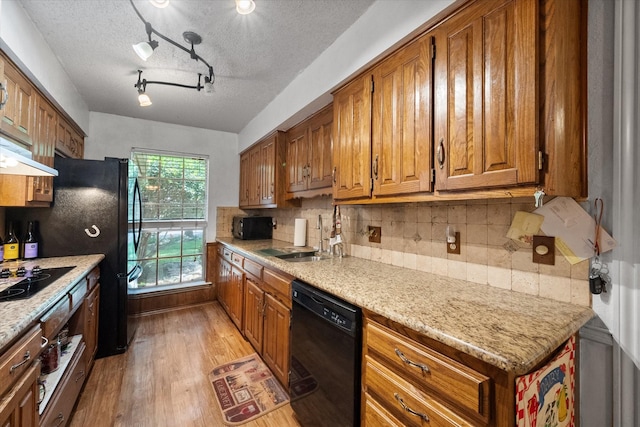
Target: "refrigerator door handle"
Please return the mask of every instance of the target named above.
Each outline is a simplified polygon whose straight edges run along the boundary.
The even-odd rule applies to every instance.
[[[141,193],[137,177],[134,184],[134,190],[133,195],[134,199],[132,208],[133,210],[133,236],[134,250],[137,255],[141,234],[142,224],[142,208]],[[138,217],[136,217],[136,200],[138,207]],[[137,219],[137,232],[136,234],[135,225]]]

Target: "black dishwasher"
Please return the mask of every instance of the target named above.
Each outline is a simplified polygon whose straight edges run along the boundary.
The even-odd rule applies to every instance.
[[[299,422],[304,426],[312,426],[351,427],[360,425],[360,393],[362,326],[362,316],[361,309],[298,280],[292,282],[291,355],[290,386],[291,406]]]

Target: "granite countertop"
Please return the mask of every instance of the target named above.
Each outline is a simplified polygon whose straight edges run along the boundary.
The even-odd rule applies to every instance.
[[[515,375],[526,374],[595,315],[591,308],[473,283],[353,257],[336,258],[313,262],[292,263],[256,252],[263,249],[292,247],[291,243],[273,240],[246,241],[229,238],[217,238],[219,242],[231,245],[236,251],[287,273],[356,305],[384,316],[409,328]]]
[[[0,302],[0,352],[4,351],[6,346],[28,328],[36,321],[67,292],[94,268],[105,256],[101,254],[90,255],[44,258],[26,262],[12,263],[11,268],[23,265],[29,269],[33,266],[38,265],[42,268],[50,268],[74,266],[76,267],[29,299]],[[10,286],[6,280],[0,279],[0,292]],[[8,267],[4,263],[2,267]]]

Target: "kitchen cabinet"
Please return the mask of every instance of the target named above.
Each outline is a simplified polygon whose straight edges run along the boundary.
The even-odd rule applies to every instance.
[[[286,139],[283,132],[277,131],[253,145],[240,154],[240,187],[239,204],[240,208],[273,208],[299,205],[299,202],[290,202],[285,200],[286,189],[285,185],[286,175],[285,167],[286,161]]]
[[[512,426],[515,418],[515,382],[513,376],[479,360],[454,350],[442,343],[430,339],[397,324],[381,316],[365,310],[363,342],[362,418],[367,426],[399,425],[410,426],[421,426],[429,419],[430,425],[445,426]]]
[[[537,44],[538,16],[537,0],[491,0],[476,2],[447,20],[437,31],[438,57],[436,61],[436,126],[437,190],[454,190],[535,184],[539,182],[538,153],[539,149],[538,124]]]
[[[372,188],[371,181],[371,108],[372,78],[369,73],[364,73],[333,94],[334,117],[333,122],[333,151],[332,155],[334,170],[333,196],[334,200],[359,199],[370,197]]]
[[[330,194],[332,185],[332,137],[333,107],[329,105],[287,131],[287,197],[311,197],[324,194]]]
[[[434,48],[434,39],[429,33],[418,38],[382,61],[372,72],[374,85],[372,109],[372,154],[373,196],[388,196],[431,191],[432,151],[432,116],[433,92],[432,88]]]
[[[243,296],[239,314],[233,307],[233,297],[225,297],[228,308],[220,301],[234,323],[260,355],[276,377],[284,386],[288,386],[289,359],[290,355],[289,338],[289,329],[291,302],[291,292],[290,283],[293,278],[265,267],[259,263],[235,253],[225,245],[219,245],[218,258],[220,263],[228,263],[227,259],[232,260],[229,267],[230,273],[222,273],[218,275],[218,288],[221,289],[228,277],[235,274],[237,279],[244,278]],[[227,286],[226,293],[234,286]],[[241,289],[239,285],[235,285],[237,289]],[[236,319],[242,319],[239,323]]]
[[[32,145],[35,133],[35,90],[30,82],[8,58],[3,57],[4,69],[3,85],[6,89],[7,93],[7,101],[3,109],[4,114],[0,123],[0,131],[11,139],[18,141],[28,147]]]
[[[94,359],[97,352],[98,344],[99,309],[100,303],[99,297],[100,293],[100,286],[98,283],[89,294],[84,302],[84,320],[85,324],[84,328],[85,332],[86,356],[86,362],[88,372],[92,368]]]
[[[244,273],[242,266],[244,258],[234,253],[225,247],[220,248],[218,267],[218,281],[217,285],[218,291],[218,300],[238,329],[242,331],[243,325],[244,291]]]
[[[35,427],[39,425],[38,404],[38,392],[39,386],[37,381],[40,370],[37,365],[32,365],[28,369],[18,380],[15,385],[0,401],[0,425],[4,427]]]
[[[56,151],[66,157],[83,159],[84,150],[84,138],[83,134],[75,129],[64,117],[60,115],[57,122],[56,137],[55,147]]]
[[[56,144],[57,113],[53,107],[45,98],[36,93],[36,136],[33,141],[32,152],[32,158],[40,163],[50,167],[54,167],[54,156]],[[53,177],[28,177],[28,187],[27,200],[32,201],[53,202]]]

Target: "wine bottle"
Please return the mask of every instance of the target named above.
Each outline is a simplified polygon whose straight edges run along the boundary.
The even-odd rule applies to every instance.
[[[38,243],[34,231],[34,221],[29,221],[23,245],[23,259],[30,259],[37,258],[38,254]]]
[[[0,263],[4,261],[4,243],[2,238],[0,235]]]
[[[8,224],[8,229],[7,236],[4,243],[4,260],[16,260],[19,258],[20,246],[19,241],[15,234],[14,223],[10,221]]]

